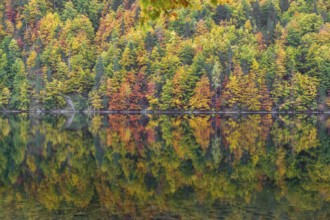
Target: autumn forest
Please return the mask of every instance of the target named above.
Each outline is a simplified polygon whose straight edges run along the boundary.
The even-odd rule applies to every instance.
[[[62,109],[87,110],[170,110],[174,111],[193,110],[240,111],[328,111],[330,107],[330,22],[329,2],[325,0],[249,0],[227,1],[173,1],[184,5],[168,5],[165,0],[154,4],[155,11],[148,11],[154,1],[142,0],[74,0],[70,1],[40,0],[0,0],[0,109],[29,111]],[[158,10],[157,5],[165,8],[164,12]]]

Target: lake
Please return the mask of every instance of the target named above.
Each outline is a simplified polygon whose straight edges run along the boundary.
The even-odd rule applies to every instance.
[[[7,219],[253,219],[330,219],[330,115],[272,115],[268,114],[224,115],[143,115],[136,114],[84,115],[50,115],[36,116],[25,114],[0,115],[0,219]]]

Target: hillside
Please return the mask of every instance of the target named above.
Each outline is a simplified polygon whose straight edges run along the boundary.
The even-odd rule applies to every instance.
[[[70,108],[68,104],[72,99],[75,110],[184,110],[191,109],[202,110],[291,111],[326,110],[330,108],[330,4],[325,0],[255,0],[223,1],[228,3],[216,6],[205,3],[184,9],[176,9],[173,13],[166,15],[161,14],[156,20],[149,19],[142,26],[140,17],[141,11],[139,1],[129,0],[74,0],[70,1],[40,0],[0,0],[0,110],[49,110]]]

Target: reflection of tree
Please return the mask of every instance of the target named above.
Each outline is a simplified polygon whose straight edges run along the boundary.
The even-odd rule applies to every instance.
[[[244,152],[249,152],[247,153],[253,158],[255,164],[259,158],[258,157],[265,153],[265,148],[266,140],[268,136],[268,131],[272,124],[267,118],[268,116],[261,117],[260,115],[249,115],[249,116],[236,120],[230,118],[221,124],[226,145],[234,155],[236,160],[240,160]]]
[[[11,208],[25,210],[38,210],[41,204],[46,213],[63,210],[64,215],[101,205],[106,212],[121,216],[141,216],[148,218],[174,213],[184,218],[202,218],[209,215],[217,202],[235,207],[229,212],[227,217],[240,218],[246,217],[245,210],[251,207],[267,207],[279,218],[284,213],[289,216],[302,218],[320,210],[328,215],[330,196],[329,188],[330,178],[330,152],[327,148],[330,141],[328,136],[329,128],[314,117],[296,116],[292,117],[284,116],[275,119],[270,115],[248,115],[237,118],[209,116],[180,117],[168,116],[113,115],[105,116],[99,115],[87,120],[82,117],[75,118],[70,126],[66,128],[66,119],[62,117],[47,117],[43,119],[29,119],[25,116],[0,117],[0,213],[4,213]],[[35,215],[30,211],[22,212],[20,216]],[[73,207],[69,211],[64,207]]]
[[[210,126],[209,117],[204,117],[198,116],[200,117],[192,117],[189,121],[190,126],[194,131],[194,135],[196,139],[196,142],[200,145],[202,149],[207,149],[209,145],[210,141],[211,134],[213,133],[212,128],[212,126]]]
[[[308,150],[310,148],[316,147],[319,145],[319,141],[317,138],[317,129],[315,126],[315,117],[303,118],[304,116],[299,115],[295,120],[293,120],[287,116],[281,116],[279,121],[273,126],[272,131],[272,138],[276,147],[279,147],[287,145],[292,147],[292,151],[293,150],[298,153],[304,150]],[[284,125],[280,125],[281,122]]]

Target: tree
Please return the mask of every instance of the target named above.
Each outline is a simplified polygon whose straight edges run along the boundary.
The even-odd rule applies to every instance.
[[[243,89],[242,87],[243,92],[242,97],[242,106],[246,108],[251,111],[257,111],[261,109],[260,97],[259,96],[258,89],[256,85],[256,75],[254,72],[250,72],[250,73],[244,76],[243,78],[244,84],[247,86]]]
[[[286,27],[287,31],[286,40],[287,40],[287,44],[296,47],[298,47],[301,43],[302,38],[305,34],[318,31],[323,22],[321,16],[314,14],[309,14],[301,13],[294,17]]]
[[[252,63],[251,70],[249,74],[247,75],[245,80],[247,83],[245,98],[245,103],[249,110],[258,110],[271,111],[273,102],[272,101],[270,96],[269,91],[266,85],[266,77],[265,70],[261,69],[260,68],[259,63],[254,59]]]
[[[205,20],[201,19],[197,22],[196,26],[196,30],[195,32],[197,36],[203,35],[209,31],[209,30],[206,24]]]
[[[101,18],[99,28],[96,34],[96,41],[100,51],[105,50],[108,48],[108,41],[111,37],[114,31],[116,26],[116,22],[118,22],[115,18],[113,13],[108,13],[107,15]]]
[[[149,19],[154,20],[160,17],[163,14],[167,14],[165,15],[171,14],[172,16],[176,16],[176,13],[172,10],[189,7],[196,8],[200,5],[200,1],[184,0],[161,0],[157,1],[149,0],[141,0],[142,16],[142,22],[149,20]],[[216,4],[222,4],[231,3],[231,0],[210,0],[209,2],[215,5]]]
[[[84,57],[83,62],[84,65],[80,65],[84,68],[90,68],[95,57],[95,52],[92,44],[95,38],[94,29],[91,22],[88,17],[83,15],[79,15],[72,20],[67,20],[64,25],[61,32],[59,39],[61,43],[61,48],[65,53],[69,62],[72,57],[78,55]]]
[[[24,110],[24,111],[28,110],[30,102],[29,90],[30,88],[27,81],[23,81],[20,85],[19,94],[15,94],[18,96],[14,97],[16,96],[13,97],[16,98],[16,103],[15,103],[18,110]]]
[[[47,45],[57,37],[57,31],[62,25],[62,21],[61,23],[60,16],[56,13],[48,13],[47,15],[40,20],[40,25],[38,33],[39,37],[45,46],[46,45]]]
[[[10,69],[8,67],[8,62],[7,55],[1,48],[0,51],[0,85],[6,85],[8,82],[7,77],[8,79],[8,71],[6,70]]]
[[[190,43],[184,43],[182,48],[179,52],[178,56],[183,64],[190,65],[191,65],[194,57],[194,53],[195,53],[193,48],[192,47]]]
[[[296,73],[293,75],[291,88],[293,91],[293,104],[292,108],[297,111],[316,110],[317,108],[316,100],[317,94],[317,89],[319,82],[319,80],[313,77],[299,73]]]
[[[209,110],[211,105],[211,97],[212,97],[210,88],[211,88],[209,80],[207,76],[205,75],[203,75],[199,82],[196,85],[196,87],[194,91],[194,95],[190,100],[190,106],[192,109]]]
[[[135,64],[135,57],[136,57],[132,47],[134,46],[132,44],[128,44],[130,45],[126,47],[122,55],[122,57],[120,61],[120,65],[126,69],[128,71],[132,70],[134,68]]]
[[[219,98],[221,87],[221,80],[223,69],[222,65],[221,64],[217,59],[214,63],[214,65],[211,74],[211,83],[213,91],[213,93],[215,96],[213,100],[213,107],[218,108],[219,106],[218,100]]]
[[[129,108],[129,96],[132,92],[130,85],[128,81],[124,81],[119,88],[117,93],[113,94],[110,98],[109,107],[111,110],[128,110]]]
[[[98,110],[102,109],[103,105],[102,107],[102,99],[101,97],[96,90],[94,90],[90,92],[89,95],[90,102],[94,110],[98,111]]]
[[[286,12],[289,8],[290,7],[290,3],[289,0],[280,0],[280,5],[281,11],[282,13]]]
[[[31,0],[33,1],[29,1],[26,5],[25,3],[24,12],[24,17],[26,21],[29,25],[33,27],[46,13],[46,12],[50,5],[50,2],[49,2],[45,0]]]
[[[187,92],[189,89],[187,83],[188,71],[186,67],[184,66],[180,67],[179,67],[174,76],[172,81],[173,89],[173,94],[175,94],[174,98],[173,96],[173,101],[176,109],[184,109],[188,108],[189,102],[189,96],[187,96]]]
[[[11,94],[10,90],[6,87],[4,88],[3,88],[1,93],[0,96],[0,108],[3,109],[7,107],[8,105],[10,100]]]
[[[96,65],[95,66],[95,81],[94,79],[95,88],[98,89],[100,87],[101,79],[105,72],[105,68],[102,56],[100,56],[97,61]]]
[[[60,108],[62,108],[66,106],[66,102],[64,92],[62,92],[66,90],[65,86],[62,82],[55,79],[53,81],[49,82],[47,82],[45,86],[44,97],[45,108],[50,110]]]
[[[16,40],[15,39],[11,39],[10,43],[8,47],[9,51],[9,57],[8,57],[10,62],[15,62],[16,59],[20,57],[20,49]]]
[[[282,110],[288,110],[288,106],[284,105],[283,104],[283,103],[287,103],[287,99],[292,98],[291,96],[290,98],[290,88],[289,77],[286,71],[286,68],[284,64],[285,62],[285,52],[281,46],[277,49],[277,55],[275,63],[276,64],[275,69],[275,77],[271,94],[275,104],[277,108],[279,108]]]
[[[27,78],[27,74],[25,70],[24,64],[22,60],[18,58],[13,65],[12,69],[15,74],[13,84],[13,97],[11,101],[11,105],[15,108],[19,109],[20,110],[28,110],[29,105],[30,101],[29,96],[29,89],[30,89]]]
[[[241,67],[240,67],[237,63],[234,68],[234,72],[230,75],[229,80],[224,89],[221,102],[223,107],[227,107],[231,109],[240,108],[242,107],[243,100],[244,95],[244,91],[246,87],[246,85],[244,85],[243,74]]]
[[[10,22],[14,23],[15,21],[16,15],[17,11],[16,13],[15,8],[12,2],[12,0],[7,0],[5,6],[5,12],[6,16]]]
[[[114,84],[112,89],[109,92],[110,97],[109,108],[112,110],[141,110],[146,107],[146,99],[145,95],[146,89],[146,84],[144,75],[141,71],[137,74],[133,72],[129,72],[125,78],[120,85],[120,87],[116,89]],[[114,83],[116,81],[110,80]]]
[[[173,86],[172,81],[169,80],[168,79],[163,87],[160,99],[161,104],[160,105],[161,109],[164,110],[172,110],[175,106],[175,104],[173,98],[175,95],[173,91]]]
[[[261,22],[262,28],[264,35],[265,41],[269,43],[273,42],[274,38],[275,30],[275,28],[279,20],[278,17],[278,13],[272,1],[268,0],[265,4],[262,5],[262,11]]]
[[[157,90],[156,86],[157,86],[155,82],[154,81],[150,81],[147,85],[146,99],[147,99],[149,105],[149,109],[153,110],[157,110],[159,107],[159,97],[157,97]]]
[[[137,73],[139,74],[134,74],[134,76],[130,77],[131,76],[126,77],[129,79],[131,90],[132,92],[130,93],[128,103],[129,101],[129,108],[127,109],[134,110],[141,110],[145,108],[146,102],[145,94],[146,88],[145,76],[144,75],[142,72]],[[133,75],[133,73],[130,74]]]
[[[154,34],[152,32],[148,31],[145,38],[144,43],[145,45],[145,49],[150,53],[154,47],[155,45],[155,39],[156,41]]]
[[[65,7],[62,14],[61,15],[62,20],[64,21],[68,19],[72,20],[76,17],[78,13],[76,9],[75,9],[73,4],[72,1],[69,1],[65,3]]]
[[[267,111],[271,111],[273,103],[270,96],[269,91],[267,87],[264,79],[260,79],[258,83],[259,85],[259,97],[261,105],[261,110]]]

